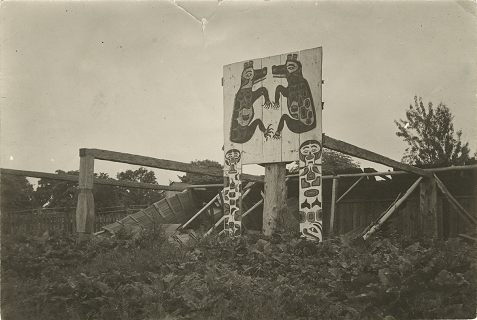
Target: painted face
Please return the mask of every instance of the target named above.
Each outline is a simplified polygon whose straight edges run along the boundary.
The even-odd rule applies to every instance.
[[[248,80],[252,80],[254,75],[254,69],[251,67],[244,69],[242,73],[242,78]]]
[[[313,156],[317,153],[321,151],[321,147],[319,144],[315,143],[310,143],[312,144],[307,144],[301,147],[300,152],[305,158],[305,159],[310,160],[314,159],[315,156]]]
[[[292,61],[288,61],[286,64],[286,66],[288,73],[292,73],[296,71],[297,69],[298,71],[298,65],[297,63]]]
[[[232,150],[228,150],[225,156],[225,161],[227,165],[234,165],[240,161],[240,151],[236,149],[230,149]]]

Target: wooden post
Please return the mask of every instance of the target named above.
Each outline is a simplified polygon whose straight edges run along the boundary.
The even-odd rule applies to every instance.
[[[276,229],[278,217],[286,212],[286,203],[287,193],[285,180],[286,176],[286,163],[271,163],[265,165],[265,184],[264,188],[265,194],[263,217],[263,231],[264,235],[271,235]]]
[[[437,239],[438,235],[437,214],[437,193],[436,178],[424,178],[420,184],[420,215],[419,222],[420,228],[422,235],[436,239]]]
[[[78,201],[76,211],[76,228],[78,235],[78,241],[89,239],[94,231],[94,225],[93,225],[95,217],[94,206],[94,198],[92,193],[94,173],[94,156],[84,154],[83,149],[81,149],[80,152],[79,187],[80,193],[78,196]]]
[[[330,220],[330,224],[329,237],[332,237],[334,234],[334,223],[336,208],[337,202],[336,200],[338,188],[338,178],[333,178],[332,191],[331,209]]]

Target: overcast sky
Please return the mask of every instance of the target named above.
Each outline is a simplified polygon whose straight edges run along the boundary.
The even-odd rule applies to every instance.
[[[396,134],[395,119],[403,118],[415,95],[421,96],[425,102],[445,103],[454,115],[454,128],[463,130],[463,141],[469,141],[472,153],[477,149],[476,12],[475,1],[457,1],[297,2],[285,1],[203,2],[142,1],[138,2],[100,1],[80,2],[1,1],[1,59],[0,63],[1,95],[1,168],[49,172],[79,169],[79,148],[98,148],[184,162],[207,159],[223,162],[223,93],[221,83],[223,66],[240,61],[270,56],[317,47],[323,47],[323,102],[323,133],[397,160],[402,157],[406,145]],[[134,167],[96,160],[95,172],[106,172],[115,178],[116,172]],[[156,175],[161,185],[177,179],[177,173],[157,170]],[[261,173],[260,169],[246,167],[244,172]]]

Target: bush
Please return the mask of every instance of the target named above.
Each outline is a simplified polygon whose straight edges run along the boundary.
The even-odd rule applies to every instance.
[[[133,237],[95,238],[89,242],[77,244],[72,237],[59,234],[46,234],[40,237],[11,237],[2,240],[2,319],[297,319],[318,318],[335,319],[359,319],[393,317],[397,319],[440,318],[474,318],[476,314],[476,261],[474,244],[458,239],[443,241],[393,239],[376,237],[367,242],[357,243],[337,238],[318,243],[312,243],[282,234],[266,237],[253,235],[236,238],[206,237],[194,244],[180,245],[166,241],[161,227],[157,225]]]

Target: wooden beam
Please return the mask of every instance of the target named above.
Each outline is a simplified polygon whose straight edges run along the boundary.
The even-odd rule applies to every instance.
[[[96,159],[116,162],[125,163],[174,171],[194,173],[208,175],[210,176],[223,177],[223,170],[219,169],[211,169],[201,168],[190,164],[169,160],[160,159],[149,157],[131,154],[98,149],[85,149],[80,149],[80,155],[93,155]],[[241,180],[260,182],[264,181],[264,177],[246,174],[241,174]]]
[[[94,173],[94,157],[90,155],[81,156],[80,158],[79,179],[78,180],[80,192],[78,196],[76,212],[76,225],[78,236],[78,241],[86,240],[90,238],[94,230],[95,211],[94,206],[94,198],[92,193]]]
[[[427,178],[422,180],[420,184],[420,206],[419,225],[421,233],[420,234],[426,237],[437,239],[438,235],[437,205],[437,191],[436,182],[435,178]]]
[[[352,156],[362,159],[382,164],[391,167],[396,168],[430,178],[432,177],[432,173],[416,167],[399,162],[378,154],[342,141],[334,139],[330,137],[323,135],[323,146],[329,149],[333,150]]]
[[[336,203],[337,203],[343,199],[363,178],[364,180],[364,176],[362,176],[345,192],[343,194],[337,201],[336,199]]]
[[[275,231],[278,217],[286,210],[286,185],[285,181],[286,171],[286,163],[272,163],[270,164],[266,164],[265,171],[265,184],[264,186],[265,194],[263,216],[263,231],[264,235],[270,235]]]
[[[338,178],[334,178],[333,180],[332,189],[331,212],[330,217],[330,224],[329,237],[332,237],[334,234],[334,221],[336,209],[336,197],[338,189]]]
[[[93,184],[107,185],[127,187],[131,188],[148,189],[161,190],[182,191],[187,188],[182,187],[178,187],[135,182],[129,181],[123,181],[112,179],[93,178]],[[5,169],[1,168],[0,171],[1,174],[31,177],[35,178],[57,180],[64,181],[79,182],[79,176],[66,174],[56,174],[40,172],[20,170],[9,169]]]
[[[385,211],[377,221],[372,223],[370,227],[369,225],[365,230],[366,231],[363,236],[363,239],[366,240],[375,232],[381,227],[381,226],[397,209],[412,193],[419,185],[424,177],[419,177],[415,183],[411,186],[403,196],[403,197],[396,201],[396,203],[392,206],[386,211]]]
[[[477,220],[465,210],[459,202],[455,199],[436,175],[434,174],[435,180],[436,178],[437,185],[444,195],[448,198],[450,203],[463,218],[475,225],[477,225]]]

